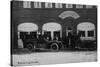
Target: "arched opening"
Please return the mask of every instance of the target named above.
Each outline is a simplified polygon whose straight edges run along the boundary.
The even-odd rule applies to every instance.
[[[78,19],[80,17],[78,13],[74,11],[66,11],[62,12],[59,16],[59,18],[64,19],[68,17],[73,17],[71,18]]]
[[[26,22],[27,23],[22,23],[18,25],[17,30],[18,28],[18,44],[19,48],[23,48],[23,41],[25,41],[27,39],[37,39],[38,27],[39,26],[34,23]]]
[[[93,23],[89,22],[83,22],[77,25],[77,33],[81,38],[81,40],[95,40],[95,35],[96,37],[95,32],[95,25]]]
[[[38,26],[34,23],[26,22],[28,23],[22,23],[18,25],[18,31],[29,32],[33,31],[37,31],[38,30]]]
[[[50,23],[45,23],[42,28],[43,33],[44,37],[48,40],[55,40],[55,39],[59,40],[62,36],[62,28],[60,24],[55,22],[48,22]]]

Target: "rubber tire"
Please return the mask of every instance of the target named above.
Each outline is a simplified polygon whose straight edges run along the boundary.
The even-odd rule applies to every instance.
[[[59,49],[59,47],[57,43],[52,43],[50,47],[53,51],[58,51]]]
[[[28,43],[27,46],[28,50],[32,50],[33,48],[33,44],[32,43]]]

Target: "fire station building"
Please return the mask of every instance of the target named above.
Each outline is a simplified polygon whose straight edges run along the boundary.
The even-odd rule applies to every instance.
[[[12,48],[18,48],[17,37],[18,39],[18,31],[23,29],[25,24],[27,25],[25,26],[32,26],[32,25],[33,24],[28,24],[26,23],[31,23],[35,24],[33,26],[34,28],[31,30],[37,30],[38,28],[38,34],[40,33],[44,33],[43,31],[47,30],[51,30],[52,28],[52,32],[55,28],[57,30],[61,30],[61,35],[59,36],[63,37],[68,35],[69,34],[67,33],[72,31],[77,33],[80,32],[81,36],[84,37],[96,37],[97,35],[96,36],[97,30],[97,6],[93,5],[88,5],[72,4],[56,3],[44,2],[40,2],[24,1],[12,1],[11,6],[11,15],[12,37],[13,42],[12,43]],[[51,34],[53,38],[53,34],[51,32]],[[35,29],[34,29],[35,27],[37,28]]]

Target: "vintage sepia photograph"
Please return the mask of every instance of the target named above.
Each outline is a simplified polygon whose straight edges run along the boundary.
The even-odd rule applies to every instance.
[[[29,1],[28,1],[13,0],[10,2],[11,8],[11,66],[23,66],[38,65],[57,64],[70,63],[89,62],[96,62],[98,58],[97,57],[97,5],[76,4],[60,3],[47,2]]]

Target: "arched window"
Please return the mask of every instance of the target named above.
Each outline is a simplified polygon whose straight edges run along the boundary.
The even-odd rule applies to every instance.
[[[74,11],[65,11],[63,12],[58,16],[62,19],[64,19],[68,17],[72,17],[72,18],[76,19],[80,17],[78,13]]]

